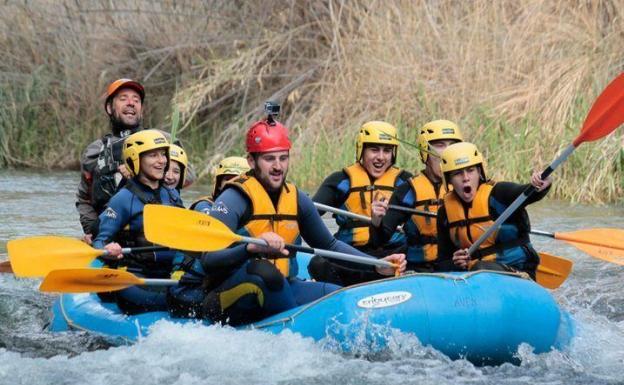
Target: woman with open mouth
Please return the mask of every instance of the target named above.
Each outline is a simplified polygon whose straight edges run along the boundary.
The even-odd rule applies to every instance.
[[[438,244],[439,260],[438,269],[443,270],[475,270],[482,269],[527,272],[534,280],[536,269],[539,263],[539,256],[531,244],[529,236],[530,226],[529,218],[525,208],[529,204],[541,200],[548,192],[552,181],[550,177],[542,181],[539,172],[534,172],[531,179],[531,184],[537,191],[496,231],[470,256],[467,250],[518,196],[529,186],[508,182],[496,182],[487,178],[483,156],[474,144],[466,142],[451,144],[441,154],[441,169],[444,183],[452,185],[453,190],[445,195],[443,205],[438,212]]]

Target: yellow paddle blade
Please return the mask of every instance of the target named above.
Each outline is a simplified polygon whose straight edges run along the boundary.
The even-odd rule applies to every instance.
[[[158,205],[146,205],[144,211],[144,230],[146,238],[155,244],[167,246],[171,248],[190,251],[214,251],[223,249],[242,238],[242,237],[234,233],[224,224],[211,216],[198,212],[170,206]]]
[[[544,287],[551,289],[556,289],[565,281],[571,272],[573,265],[572,261],[567,259],[542,252],[540,252],[540,264],[537,269],[536,278],[537,283]]]
[[[555,239],[566,241],[577,248],[594,257],[620,265],[624,265],[624,230],[620,229],[604,228],[598,228],[596,229],[587,229],[564,233],[555,233]]]
[[[79,293],[86,292],[104,292],[120,290],[130,286],[143,284],[144,280],[139,278],[132,274],[125,271],[105,268],[97,269],[86,269],[71,269],[55,270],[49,273],[44,279],[40,287],[40,291],[45,292]]]
[[[9,258],[14,274],[18,277],[43,277],[51,271],[60,269],[86,267],[98,256],[103,254],[103,250],[95,249],[80,240],[72,238],[55,236],[37,236],[18,239],[9,241],[7,245]]]

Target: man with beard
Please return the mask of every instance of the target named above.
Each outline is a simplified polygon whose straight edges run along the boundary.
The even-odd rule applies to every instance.
[[[298,268],[295,254],[286,249],[285,243],[299,243],[302,237],[311,247],[325,249],[367,257],[367,255],[348,245],[335,239],[328,231],[309,197],[286,181],[289,165],[289,153],[291,146],[286,127],[270,119],[254,123],[248,131],[246,142],[250,172],[227,183],[211,209],[210,215],[225,224],[233,231],[265,240],[269,246],[260,246],[253,244],[239,244],[220,251],[205,253],[190,266],[177,287],[170,289],[170,311],[176,316],[205,318],[215,322],[227,322],[234,325],[252,322],[315,300],[339,288],[339,286],[322,282],[303,281],[297,278]],[[383,258],[398,265],[399,273],[405,269],[405,255],[395,254]],[[386,276],[392,275],[396,272],[391,268],[378,268],[379,273]]]
[[[500,228],[481,244],[475,253],[468,255],[468,248],[477,240],[529,185],[522,185],[510,182],[495,182],[487,178],[483,156],[473,143],[461,142],[449,145],[441,154],[441,169],[444,184],[452,186],[452,190],[445,195],[437,216],[439,265],[439,270],[477,270],[482,269],[526,272],[534,279],[539,260],[539,256],[529,240],[530,222],[525,206],[542,199],[548,192],[552,182],[551,177],[541,180],[541,172],[532,173],[531,184],[537,191],[520,206],[518,210],[507,219]]]
[[[109,119],[112,132],[88,145],[81,158],[81,179],[78,189],[76,206],[80,216],[80,221],[85,235],[84,240],[91,244],[92,237],[96,235],[98,227],[98,215],[103,212],[107,203],[118,189],[122,180],[131,176],[121,158],[121,151],[124,138],[141,129],[145,91],[141,84],[131,79],[118,79],[108,86],[104,106]]]
[[[143,108],[145,99],[145,91],[143,86],[138,82],[131,79],[122,78],[114,81],[107,88],[104,106],[110,122],[111,132],[102,138],[96,140],[87,146],[81,157],[81,179],[78,189],[76,206],[79,213],[81,226],[85,235],[83,239],[90,244],[93,238],[97,235],[98,223],[98,217],[104,210],[109,200],[123,185],[131,175],[124,164],[121,155],[124,138],[142,129]],[[189,185],[194,179],[194,175],[189,168],[186,172],[185,185]],[[169,134],[163,132],[169,141]]]

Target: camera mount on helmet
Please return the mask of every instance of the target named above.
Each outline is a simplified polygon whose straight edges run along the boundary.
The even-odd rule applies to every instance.
[[[281,108],[280,104],[276,102],[270,101],[266,101],[264,105],[264,111],[267,115],[267,116],[266,120],[269,125],[274,126],[276,122],[275,118],[279,115]]]

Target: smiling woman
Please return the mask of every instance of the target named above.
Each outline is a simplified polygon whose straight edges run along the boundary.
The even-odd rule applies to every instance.
[[[99,217],[99,229],[92,246],[108,251],[107,264],[112,267],[127,267],[129,271],[138,275],[157,278],[165,278],[170,275],[177,257],[183,258],[174,251],[148,252],[133,253],[123,256],[122,247],[152,246],[143,236],[143,205],[150,203],[177,206],[182,206],[182,202],[176,190],[167,188],[162,184],[169,162],[169,144],[164,135],[156,130],[143,130],[127,137],[124,142],[123,157],[125,164],[132,176],[123,188],[112,197],[107,208]],[[164,292],[156,292],[136,287],[130,287],[126,289],[107,296],[107,300],[115,300],[124,311],[131,313],[140,311],[159,310],[166,310],[166,298]]]
[[[355,162],[341,170],[328,176],[319,188],[313,198],[314,202],[324,205],[342,209],[354,214],[367,217],[376,216],[379,211],[384,211],[388,201],[395,190],[409,181],[411,174],[396,167],[399,143],[397,139],[397,129],[392,124],[382,121],[368,121],[360,127],[356,141]],[[392,238],[381,247],[372,246],[371,221],[362,221],[350,216],[336,214],[336,222],[339,227],[336,238],[366,253],[377,256],[403,252],[404,235],[393,229]],[[317,256],[311,261],[309,270],[313,279],[344,285],[350,285],[375,279],[374,272],[347,262],[333,261]]]
[[[168,163],[168,149],[159,149],[153,149],[140,155],[140,171],[138,176],[140,181],[154,189],[158,187],[159,183],[164,177]]]

